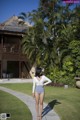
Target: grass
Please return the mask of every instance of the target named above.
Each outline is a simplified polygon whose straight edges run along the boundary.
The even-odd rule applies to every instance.
[[[46,86],[45,88],[45,92],[46,92],[44,101],[48,103],[51,101],[55,101],[55,104],[53,106],[55,110],[58,114],[60,116],[61,120],[80,120],[80,89],[74,88],[69,88],[67,89],[54,87]],[[7,87],[14,90],[20,91],[27,94],[31,95],[32,91],[32,84],[26,83],[18,84],[19,83],[15,84],[1,84],[1,86]]]
[[[3,113],[10,113],[11,114],[11,118],[10,116],[9,120],[31,120],[32,118],[31,114],[29,110],[25,104],[17,98],[14,96],[8,93],[1,91],[0,92],[0,114]]]
[[[55,110],[59,115],[61,119],[62,120],[80,120],[80,90],[75,88],[63,89],[65,88],[54,88],[48,87],[47,86],[46,91],[45,101],[48,102],[55,99],[58,101],[59,101],[60,104],[55,104],[54,108]]]

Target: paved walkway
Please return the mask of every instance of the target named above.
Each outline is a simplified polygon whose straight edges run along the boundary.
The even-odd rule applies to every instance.
[[[32,114],[32,120],[36,120],[36,116],[35,105],[35,99],[34,101],[33,97],[30,96],[23,93],[12,90],[7,88],[3,87],[0,86],[0,90],[5,91],[3,92],[7,92],[15,96],[21,100],[27,105],[30,110]],[[55,103],[59,103],[55,100],[54,100],[52,101],[48,104],[48,105],[44,103],[43,117],[42,120],[60,120],[60,119],[56,112],[54,111],[52,105],[53,107]]]
[[[8,78],[10,79],[0,79],[0,83],[4,84],[7,83],[32,83],[32,79],[22,79],[24,78],[20,79],[16,78],[18,79],[10,78],[12,79]]]

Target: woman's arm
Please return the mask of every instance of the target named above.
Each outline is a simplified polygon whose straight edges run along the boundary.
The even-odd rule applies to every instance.
[[[33,78],[33,81],[32,92],[34,95],[35,87],[35,78]]]
[[[52,82],[48,77],[44,76],[44,80],[47,81],[42,85],[46,85]]]
[[[34,99],[35,96],[35,78],[33,78],[33,82],[32,91],[32,95]]]

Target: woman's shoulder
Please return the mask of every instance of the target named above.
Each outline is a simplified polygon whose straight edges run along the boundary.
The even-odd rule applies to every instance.
[[[45,78],[47,76],[43,75],[42,74],[42,78]]]

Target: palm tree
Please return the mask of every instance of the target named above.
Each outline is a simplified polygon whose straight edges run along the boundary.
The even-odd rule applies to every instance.
[[[22,42],[23,50],[27,55],[33,62],[36,61],[38,65],[43,63],[44,66],[56,66],[60,67],[62,63],[61,61],[65,54],[68,47],[69,39],[70,41],[70,35],[72,34],[68,34],[72,28],[69,31],[69,26],[67,24],[71,23],[71,20],[70,20],[72,13],[70,9],[70,5],[62,6],[60,2],[60,0],[41,0],[39,8],[36,10],[34,10],[30,13],[26,14],[22,14],[22,18],[25,20],[26,16],[29,22],[32,23],[32,27],[29,28]]]

